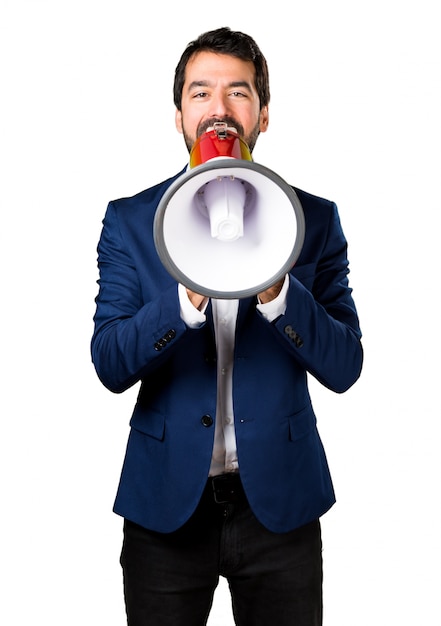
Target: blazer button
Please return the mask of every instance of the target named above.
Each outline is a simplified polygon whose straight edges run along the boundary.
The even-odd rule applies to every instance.
[[[161,351],[167,344],[167,343],[162,337],[161,339],[157,341],[154,345],[155,352],[156,351]]]
[[[208,427],[212,426],[213,422],[213,419],[209,414],[205,415],[201,418],[201,422],[204,427]]]
[[[290,325],[287,325],[284,329],[285,335],[286,333],[295,344],[297,348],[301,348],[303,345],[303,340]]]
[[[291,325],[286,325],[284,329],[285,334],[286,334],[292,338],[295,336],[295,332],[292,328]]]

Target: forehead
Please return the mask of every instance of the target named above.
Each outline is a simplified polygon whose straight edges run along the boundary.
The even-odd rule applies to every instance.
[[[191,83],[195,81],[222,81],[226,83],[234,82],[239,80],[250,84],[250,88],[255,89],[255,68],[253,62],[249,61],[245,61],[234,56],[226,54],[220,54],[210,51],[198,51],[190,57],[185,69],[185,74],[184,89]]]

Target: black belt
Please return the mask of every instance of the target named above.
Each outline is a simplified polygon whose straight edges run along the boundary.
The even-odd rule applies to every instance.
[[[227,473],[216,476],[210,478],[214,500],[217,504],[236,503],[246,499],[242,484],[238,473]]]

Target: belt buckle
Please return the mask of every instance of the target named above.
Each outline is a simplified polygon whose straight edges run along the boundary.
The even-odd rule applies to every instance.
[[[218,504],[224,504],[238,501],[238,495],[237,490],[232,483],[232,476],[227,474],[217,476],[213,477],[212,482],[213,493],[214,497],[214,501]]]

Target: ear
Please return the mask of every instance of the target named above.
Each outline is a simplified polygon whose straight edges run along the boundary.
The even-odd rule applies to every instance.
[[[177,109],[176,108],[175,117],[175,122],[176,128],[178,131],[178,132],[182,134],[183,133],[182,120],[182,112]]]
[[[260,131],[262,132],[266,132],[269,122],[269,115],[268,106],[265,106],[261,109],[260,114]]]

